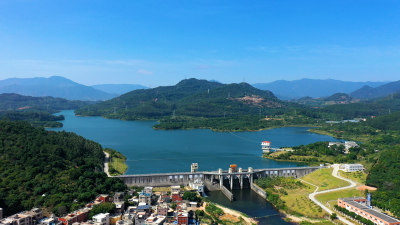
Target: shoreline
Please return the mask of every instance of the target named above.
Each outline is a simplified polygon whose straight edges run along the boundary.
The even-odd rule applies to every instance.
[[[256,132],[266,130],[276,129],[280,128],[291,127],[303,127],[305,128],[320,127],[320,126],[313,124],[300,124],[296,125],[292,125],[274,126],[252,130],[243,129],[239,130],[222,130],[209,127],[198,127],[186,128],[172,129],[156,128],[153,126],[152,128],[155,130],[188,130],[203,129],[207,129],[216,132],[228,132],[226,133],[233,132]],[[160,123],[160,119],[144,119],[146,118],[139,119],[129,120],[117,118],[112,118],[105,116],[100,115],[98,116],[89,116],[77,114],[76,115],[74,111],[74,115],[78,117],[101,117],[107,119],[114,119],[122,121],[155,121],[159,123]],[[317,132],[313,132],[311,133],[315,133]],[[331,136],[333,135],[329,135],[327,136]],[[311,132],[310,129],[309,132]]]
[[[259,223],[254,217],[250,217],[246,215],[242,212],[226,207],[214,202],[211,203],[215,204],[218,207],[222,209],[224,212],[224,213],[232,215],[237,217],[240,218],[240,217],[243,218],[244,221],[249,224],[257,224]]]

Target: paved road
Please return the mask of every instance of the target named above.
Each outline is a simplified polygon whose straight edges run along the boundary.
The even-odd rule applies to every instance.
[[[352,181],[352,180],[341,177],[338,173],[340,166],[341,165],[335,164],[334,166],[333,164],[334,171],[333,169],[332,175],[337,178],[344,180],[350,183],[350,185],[348,186],[332,189],[322,191],[318,191],[319,187],[306,181],[302,180],[303,182],[307,183],[316,187],[316,189],[313,193],[309,194],[309,198],[323,209],[330,214],[335,213],[327,207],[316,199],[315,197],[316,195],[326,193],[331,192],[353,188],[357,186],[356,182]],[[354,225],[354,223],[341,216],[338,215],[338,219],[346,224],[350,225]]]
[[[109,173],[109,153],[108,153],[104,151],[103,151],[105,155],[104,166],[104,172],[108,175],[106,176],[111,177],[111,175]]]

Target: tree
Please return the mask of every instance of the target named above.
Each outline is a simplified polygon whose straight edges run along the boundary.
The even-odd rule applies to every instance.
[[[337,214],[336,213],[332,213],[330,216],[331,221],[332,220],[335,220],[337,218]]]
[[[115,212],[116,206],[116,205],[112,203],[106,202],[107,203],[102,203],[98,205],[93,206],[92,210],[90,211],[89,216],[90,220],[94,215],[96,215],[100,213],[110,213],[110,214]]]

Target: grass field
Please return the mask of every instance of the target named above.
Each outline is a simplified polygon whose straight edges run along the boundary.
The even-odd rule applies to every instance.
[[[115,158],[111,158],[111,162],[109,166],[109,167],[114,169],[115,170],[120,174],[124,174],[128,167],[126,163],[124,162],[126,161],[125,159],[117,158],[113,157]]]
[[[280,195],[281,199],[284,200],[290,214],[305,216],[311,218],[323,218],[327,213],[309,199],[307,196],[315,190],[315,187],[304,183],[301,187],[294,189],[285,189],[288,195]]]
[[[356,182],[360,185],[365,185],[367,176],[367,174],[363,172],[348,172],[340,171],[340,176],[350,179]]]
[[[328,205],[331,209],[333,206],[333,205],[337,204],[337,199],[340,198],[352,197],[359,196],[364,196],[364,192],[356,189],[354,188],[350,189],[348,189],[324,194],[316,195],[316,199],[322,203],[326,205],[327,201],[329,203]]]
[[[324,190],[332,189],[334,188],[343,187],[349,185],[349,183],[345,181],[332,176],[332,174],[333,168],[323,168],[325,169],[320,169],[314,172],[303,177],[302,179],[315,185],[319,187],[319,191]]]
[[[171,192],[171,187],[153,187],[153,192]]]

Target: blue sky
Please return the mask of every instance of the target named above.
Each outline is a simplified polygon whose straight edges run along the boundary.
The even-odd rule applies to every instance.
[[[378,0],[292,1],[286,0],[252,1],[212,0],[190,1],[148,0],[144,1],[57,0],[0,0],[0,79],[12,77],[63,76],[84,84],[115,83],[137,83],[152,86],[173,84],[186,77],[212,79],[227,83],[245,81],[251,83],[268,82],[281,79],[292,80],[304,78],[333,79],[356,81],[377,81],[400,80],[400,1]]]

